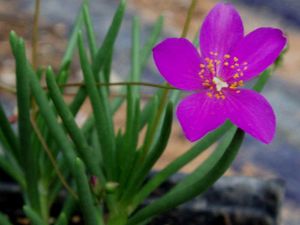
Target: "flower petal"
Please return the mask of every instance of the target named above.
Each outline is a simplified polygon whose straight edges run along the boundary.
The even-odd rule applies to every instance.
[[[177,117],[182,127],[186,137],[191,141],[195,141],[201,138],[209,132],[215,129],[224,123],[226,119],[224,108],[224,101],[213,99],[208,97],[205,91],[188,96],[181,101],[177,108]]]
[[[236,10],[231,4],[225,3],[219,3],[211,10],[205,19],[202,26],[200,34],[200,40],[201,52],[204,57],[209,57],[211,52],[218,53],[219,58],[230,52],[231,48],[237,44],[243,37],[244,28],[240,16]]]
[[[244,37],[244,39],[237,44],[231,53],[232,56],[236,56],[241,64],[246,62],[247,65],[243,72],[244,73],[243,80],[248,80],[258,75],[262,72],[270,65],[274,62],[281,52],[285,46],[287,41],[283,34],[281,30],[273,28],[258,28]]]
[[[274,113],[271,106],[263,96],[259,94],[252,90],[240,90],[239,94],[235,91],[231,91],[227,95],[227,110],[230,121],[250,135],[264,143],[270,143],[273,138],[275,133],[276,121]]]
[[[169,38],[157,45],[153,50],[153,56],[157,67],[164,78],[173,86],[180,89],[185,90],[194,90],[202,88],[200,79],[198,74],[201,68],[199,67],[201,59],[197,50],[189,41],[183,38]]]

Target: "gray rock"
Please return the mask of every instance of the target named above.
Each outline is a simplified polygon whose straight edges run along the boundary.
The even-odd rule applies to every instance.
[[[152,225],[172,224],[181,225],[179,224],[190,225],[196,224],[199,225],[265,225],[278,225],[280,221],[280,211],[284,195],[284,182],[278,179],[267,179],[267,180],[249,177],[223,177],[205,193],[197,198],[165,214],[154,219]],[[174,185],[178,178],[171,180],[169,185],[163,185],[165,187]]]

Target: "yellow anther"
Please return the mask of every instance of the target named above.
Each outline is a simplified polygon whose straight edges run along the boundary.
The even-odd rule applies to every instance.
[[[239,63],[235,63],[234,66],[239,67]]]
[[[243,80],[240,80],[238,83],[239,86],[243,86],[244,84]]]
[[[207,68],[213,68],[215,66],[211,63],[210,62],[207,66]]]
[[[210,58],[206,57],[205,60],[205,61],[209,62],[212,61]]]
[[[215,97],[218,99],[220,99],[220,95],[219,94],[215,94]]]
[[[233,65],[231,65],[230,68],[233,69],[236,67]]]
[[[224,58],[229,59],[231,56],[229,54],[225,54],[224,57]]]
[[[239,59],[236,57],[235,56],[233,60],[235,61],[233,62],[238,62]]]
[[[239,74],[237,73],[235,74],[234,74],[233,78],[237,79],[238,77],[239,79]]]
[[[205,68],[205,65],[204,64],[200,64],[200,68]]]
[[[211,98],[213,97],[212,93],[208,92],[207,91],[207,96]]]
[[[222,62],[220,60],[214,60],[217,65],[218,65]]]
[[[224,94],[223,96],[222,94],[221,97],[224,101],[225,97]]]
[[[224,62],[224,66],[228,66],[230,64],[228,62]]]
[[[237,88],[238,84],[237,82],[233,82],[230,86],[231,89],[233,89]]]

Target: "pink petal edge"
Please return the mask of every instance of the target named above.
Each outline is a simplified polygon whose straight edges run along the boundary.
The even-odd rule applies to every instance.
[[[197,140],[201,138],[211,131],[222,125],[226,121],[226,117],[224,107],[222,101],[217,101],[212,99],[208,97],[205,91],[188,96],[179,103],[176,114],[182,128],[187,139],[192,142]]]
[[[252,90],[246,90],[242,89],[239,94],[233,91],[227,94],[226,107],[229,119],[231,122],[255,138],[266,144],[270,143],[273,139],[275,134],[276,124],[276,120],[275,115],[271,106],[268,102],[263,96]]]
[[[206,17],[202,25],[200,33],[200,40],[201,52],[203,57],[210,57],[210,52],[217,52],[220,60],[223,60],[223,56],[229,52],[233,46],[235,46],[238,42],[242,40],[244,31],[243,24],[241,18],[239,14],[232,4],[226,3],[219,3],[212,9]]]
[[[199,76],[198,74],[200,69],[199,65],[201,60],[198,52],[196,48],[187,40],[183,38],[168,38],[156,46],[153,50],[153,57],[156,65],[158,69],[167,82],[176,88],[189,91],[201,89],[202,88]]]
[[[282,31],[278,29],[272,28],[258,28],[247,35],[237,44],[230,54],[230,55],[238,57],[240,63],[247,62],[247,70],[243,71],[244,75],[242,79],[245,81],[249,80],[258,75],[262,72],[275,61],[280,54],[284,47],[286,46],[287,40]]]

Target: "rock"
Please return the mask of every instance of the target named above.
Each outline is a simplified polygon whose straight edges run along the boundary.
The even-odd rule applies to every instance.
[[[173,225],[192,225],[194,224],[201,225],[278,225],[280,218],[280,210],[284,195],[284,182],[278,179],[270,179],[266,180],[249,177],[223,177],[203,195],[165,214],[154,219],[151,225],[160,225],[164,224]],[[175,184],[173,179],[169,184],[164,184],[165,188],[169,188]]]

